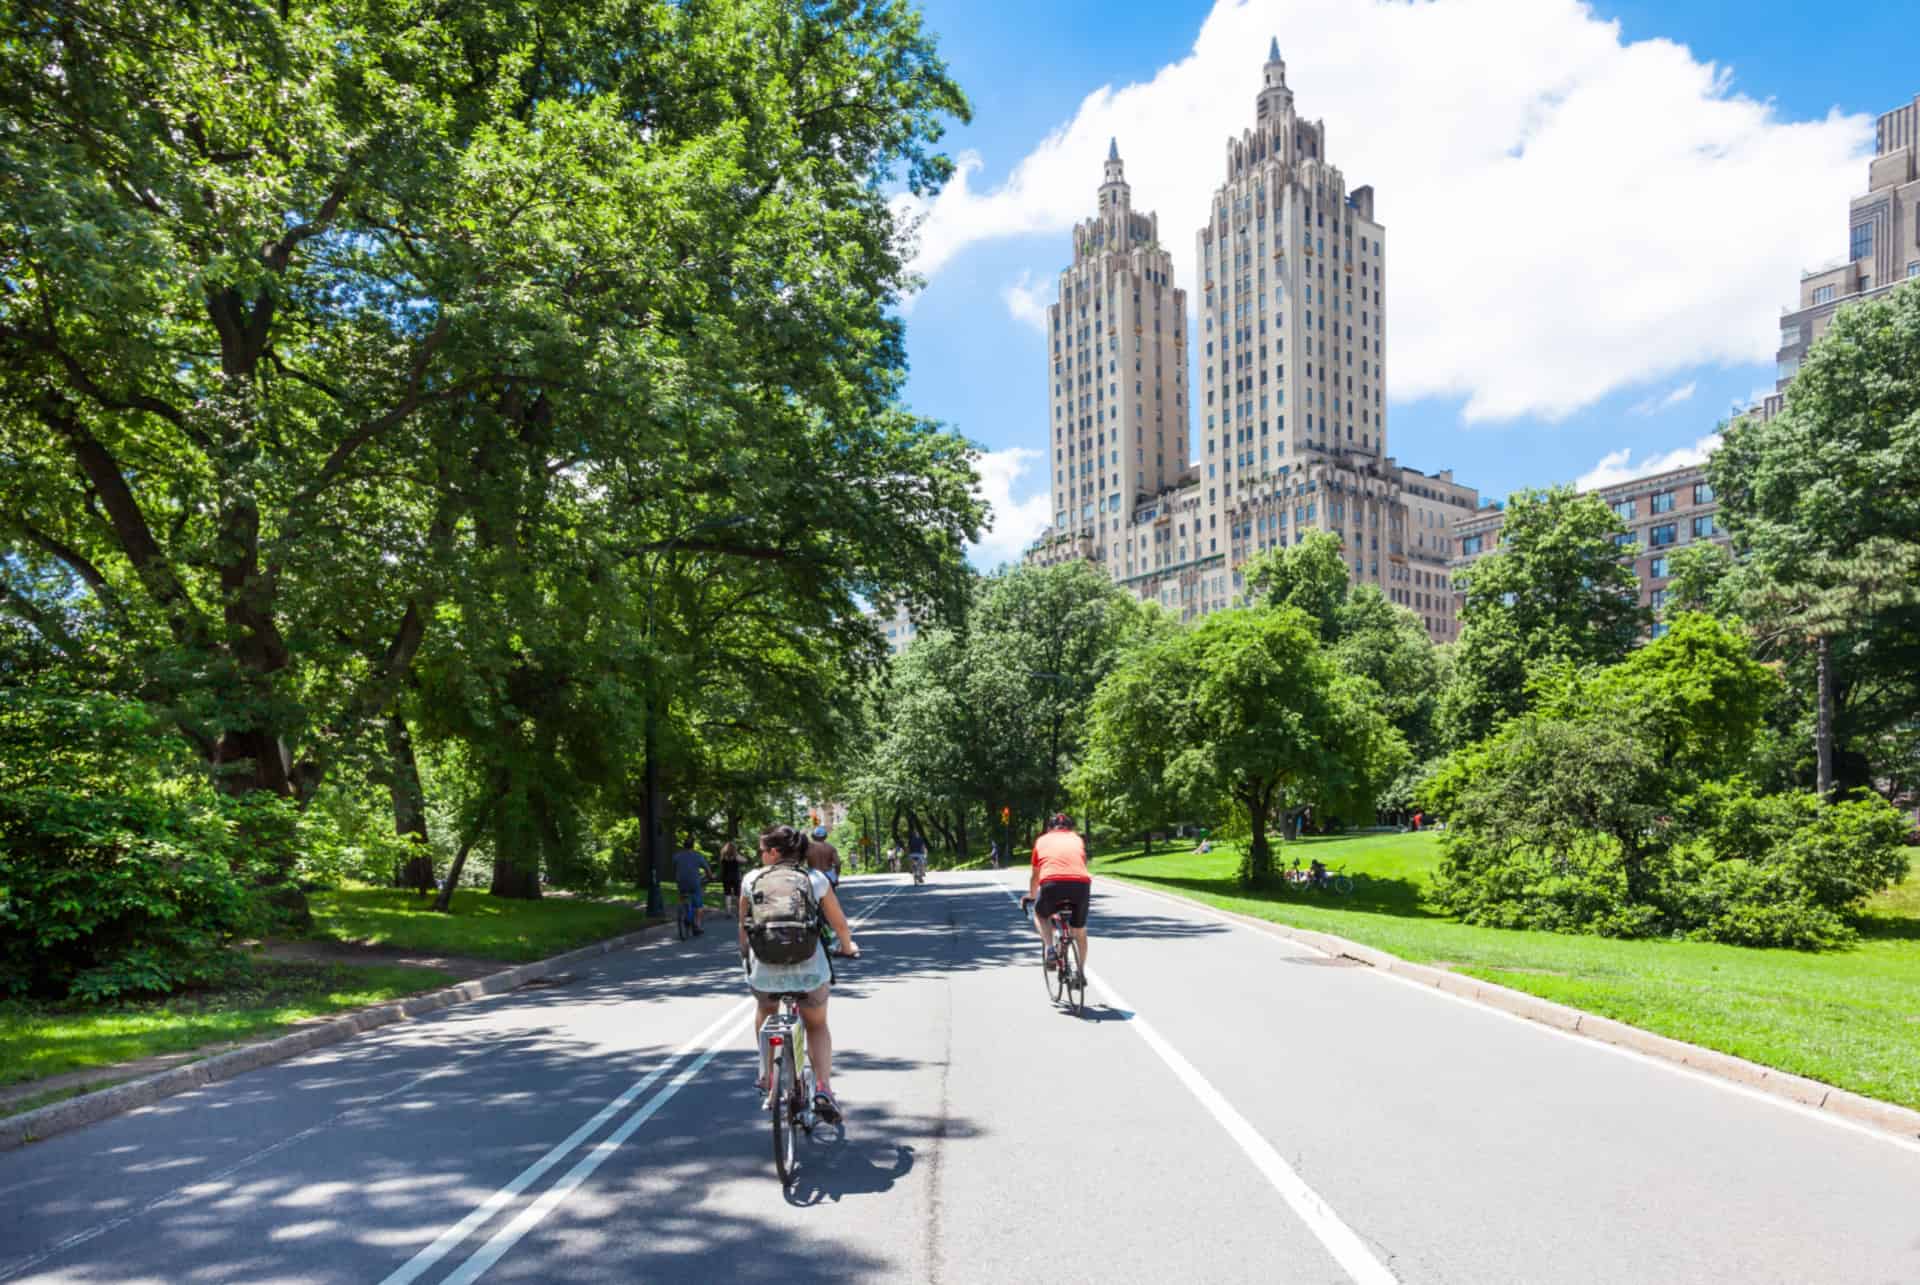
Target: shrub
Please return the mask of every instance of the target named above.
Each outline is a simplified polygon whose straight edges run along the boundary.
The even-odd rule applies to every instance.
[[[158,993],[221,976],[227,968],[226,942],[259,923],[258,882],[276,845],[297,841],[297,817],[278,799],[222,799],[190,765],[171,760],[148,712],[137,703],[98,696],[17,688],[0,690],[0,994],[98,1001],[125,994]]]

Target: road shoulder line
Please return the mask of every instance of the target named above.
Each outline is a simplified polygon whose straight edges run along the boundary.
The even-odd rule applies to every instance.
[[[285,1035],[237,1048],[135,1080],[70,1098],[0,1120],[0,1152],[18,1148],[202,1087],[344,1041],[370,1030],[467,1002],[508,992],[562,970],[638,944],[671,927],[669,923],[654,925],[541,960],[533,961],[448,987],[356,1010]]]
[[[1672,1068],[1688,1070],[1730,1089],[1748,1092],[1775,1103],[1807,1110],[1827,1123],[1852,1127],[1912,1146],[1920,1143],[1920,1112],[1687,1042],[1462,974],[1413,963],[1385,951],[1328,933],[1304,929],[1208,905],[1198,900],[1145,887],[1122,876],[1104,876],[1134,892],[1178,904],[1306,947],[1327,956],[1352,958],[1393,979],[1551,1029],[1615,1051],[1633,1054]]]

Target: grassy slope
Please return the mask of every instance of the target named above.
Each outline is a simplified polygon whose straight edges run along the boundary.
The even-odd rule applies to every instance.
[[[1439,857],[1437,836],[1388,834],[1290,844],[1281,850],[1283,863],[1315,856],[1356,876],[1351,899],[1317,894],[1240,894],[1232,882],[1239,851],[1224,844],[1206,857],[1182,850],[1144,856],[1135,848],[1100,857],[1095,871],[1191,896],[1226,909],[1341,935],[1423,963],[1446,965],[1467,974],[1894,1102],[1920,1109],[1920,857],[1908,882],[1874,900],[1858,948],[1820,954],[1668,941],[1626,941],[1471,927],[1444,918],[1425,903],[1424,890]]]
[[[452,915],[441,915],[429,909],[430,901],[407,891],[372,887],[353,887],[310,894],[315,937],[351,942],[377,944],[424,952],[513,961],[535,960],[639,929],[646,923],[644,913],[626,905],[576,898],[548,897],[530,901],[496,898],[482,892],[462,890],[455,893]]]
[[[59,1007],[18,1002],[0,1003],[0,1086],[78,1070],[246,1039],[308,1018],[372,1004],[448,984],[453,979],[439,972],[412,968],[277,964],[260,964],[243,980],[213,991],[185,994],[161,1001],[133,1002],[102,1008]]]

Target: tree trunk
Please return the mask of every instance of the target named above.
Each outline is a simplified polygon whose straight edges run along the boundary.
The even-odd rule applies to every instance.
[[[496,854],[493,876],[489,891],[491,895],[511,899],[538,899],[541,895],[537,863],[519,864],[509,859],[502,859]]]
[[[389,712],[385,729],[389,763],[389,787],[396,835],[411,840],[411,853],[398,872],[397,886],[414,889],[422,895],[431,894],[434,886],[433,865],[425,814],[424,794],[408,726],[403,715],[396,709]]]
[[[476,818],[450,866],[448,876],[433,905],[434,910],[441,913],[450,913],[453,893],[464,870],[464,866],[472,848],[487,828],[498,797],[485,805],[480,815]]]
[[[1831,638],[1823,633],[1816,639],[1817,674],[1816,749],[1817,771],[1816,793],[1823,802],[1831,796],[1833,785],[1833,739],[1834,707]]]
[[[1273,869],[1273,858],[1267,835],[1270,793],[1256,789],[1250,789],[1240,797],[1249,818],[1251,837],[1247,851],[1240,865],[1239,878],[1242,885],[1250,887],[1269,882]]]

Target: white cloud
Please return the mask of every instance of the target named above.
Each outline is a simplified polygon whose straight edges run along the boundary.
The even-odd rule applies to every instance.
[[[1631,409],[1631,414],[1644,417],[1651,416],[1684,403],[1692,398],[1697,389],[1697,382],[1689,381],[1660,396],[1650,396],[1635,404]]]
[[[987,567],[1017,560],[1052,518],[1043,452],[1027,448],[1012,448],[984,453],[975,463],[981,479],[976,492],[991,505],[990,529],[972,549],[973,560]],[[1014,485],[1037,464],[1041,465],[1040,490],[1021,499],[1014,499]]]
[[[1575,481],[1578,490],[1587,490],[1648,476],[1685,466],[1703,463],[1709,454],[1719,446],[1721,439],[1718,433],[1702,437],[1690,445],[1646,457],[1639,461],[1632,461],[1630,448],[1609,452],[1590,470]]]
[[[1565,416],[1609,393],[1709,363],[1766,362],[1776,346],[1778,306],[1794,297],[1800,267],[1824,259],[1838,247],[1849,196],[1862,184],[1873,124],[1865,115],[1794,122],[1735,90],[1730,72],[1665,39],[1622,43],[1619,27],[1575,0],[1217,0],[1188,53],[1144,83],[1096,89],[997,184],[982,184],[983,158],[964,154],[952,182],[930,202],[902,196],[895,208],[918,224],[916,268],[931,278],[970,245],[994,238],[1065,231],[1092,211],[1108,137],[1117,135],[1137,208],[1157,211],[1182,285],[1194,286],[1195,236],[1222,171],[1225,140],[1249,127],[1270,32],[1279,34],[1299,111],[1327,123],[1330,153],[1351,187],[1371,183],[1386,230],[1390,387],[1393,397],[1464,396],[1468,420]]]
[[[1013,318],[1045,336],[1048,322],[1047,308],[1053,297],[1052,287],[1044,283],[1035,284],[1029,271],[1022,270],[1018,280],[1002,288],[1002,298]]]

